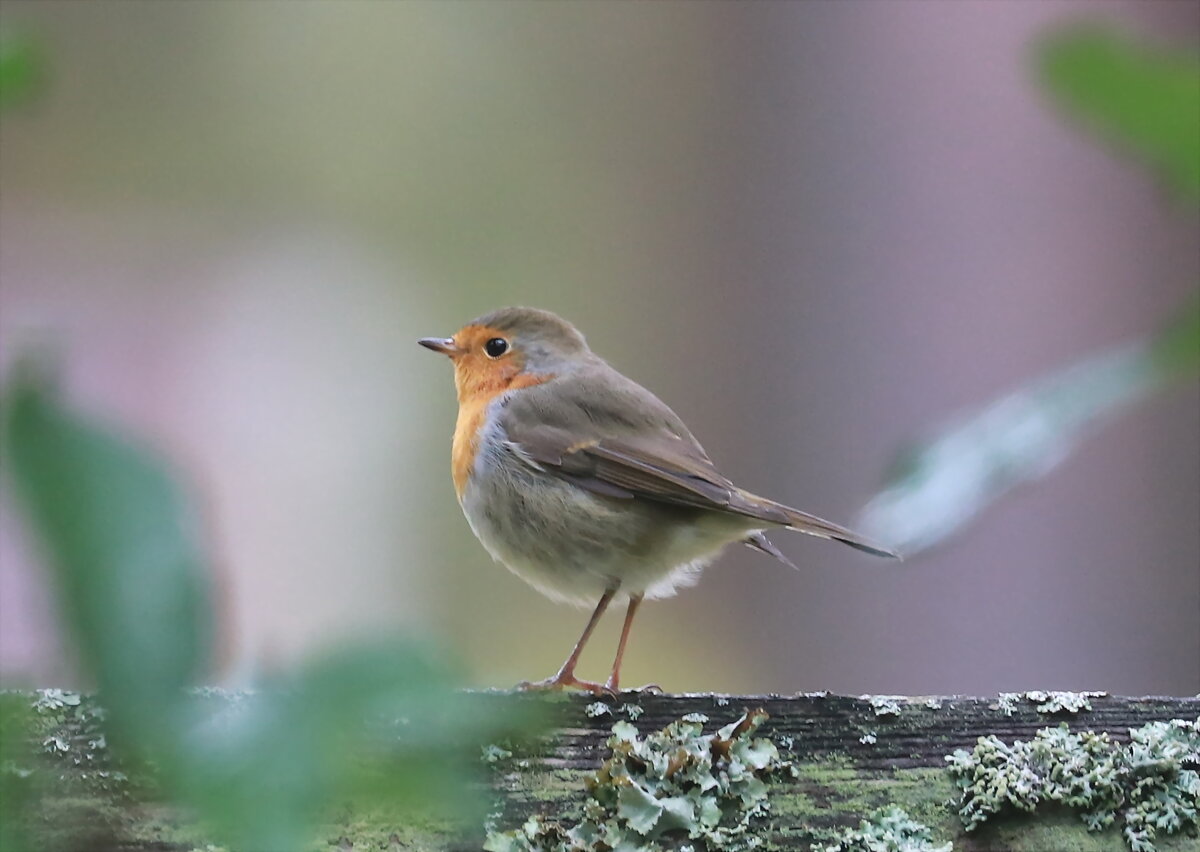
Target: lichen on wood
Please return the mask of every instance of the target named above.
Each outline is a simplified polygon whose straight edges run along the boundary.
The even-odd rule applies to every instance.
[[[1072,734],[1104,735],[1117,748],[1131,743],[1130,730],[1173,719],[1194,724],[1200,714],[1200,698],[1122,698],[1091,694],[1082,703],[1055,696],[1052,710],[1025,694],[1007,702],[993,698],[851,698],[818,693],[793,696],[745,696],[628,694],[604,701],[605,713],[591,696],[483,692],[468,695],[485,712],[535,706],[548,716],[550,728],[530,741],[474,744],[481,772],[474,791],[491,801],[491,829],[498,832],[523,826],[532,817],[544,821],[577,821],[591,796],[586,784],[612,756],[613,725],[635,725],[642,741],[692,713],[706,716],[701,737],[709,737],[760,707],[767,715],[750,739],[765,739],[792,768],[767,779],[770,808],[752,821],[749,835],[760,850],[805,850],[863,830],[863,820],[881,819],[892,805],[903,810],[906,822],[894,816],[892,826],[925,826],[933,849],[948,843],[961,852],[1042,852],[1049,847],[1118,852],[1129,849],[1118,823],[1092,834],[1076,812],[1039,808],[1029,815],[1003,808],[969,833],[957,811],[964,799],[945,758],[958,750],[973,751],[983,736],[1008,744],[1034,741],[1040,731],[1068,722]],[[32,713],[30,764],[4,766],[6,792],[15,774],[41,767],[42,789],[18,817],[40,849],[107,849],[183,852],[210,848],[204,830],[167,804],[147,767],[126,766],[114,758],[105,740],[103,711],[89,698],[61,692],[16,695]],[[397,852],[414,850],[479,851],[486,836],[483,819],[458,822],[347,802],[330,807],[311,852]],[[1156,852],[1195,850],[1196,836],[1184,833],[1154,838]],[[716,852],[704,842],[664,831],[660,837],[666,849]]]

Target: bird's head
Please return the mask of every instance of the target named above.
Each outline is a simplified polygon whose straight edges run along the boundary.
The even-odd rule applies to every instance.
[[[511,307],[497,310],[471,321],[449,338],[422,338],[418,344],[448,356],[454,364],[456,385],[460,403],[482,395],[489,397],[511,388],[537,384],[571,371],[593,357],[582,334],[570,323],[550,312],[531,308]]]

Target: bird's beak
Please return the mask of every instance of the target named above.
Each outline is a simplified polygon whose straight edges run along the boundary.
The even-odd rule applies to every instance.
[[[453,338],[434,338],[423,338],[416,341],[421,345],[432,350],[449,356],[453,356],[459,354],[460,350]]]

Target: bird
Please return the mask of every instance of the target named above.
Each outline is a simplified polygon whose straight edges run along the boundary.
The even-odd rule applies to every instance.
[[[452,477],[457,499],[473,533],[494,559],[554,601],[595,607],[581,635],[556,675],[517,686],[527,690],[574,688],[601,695],[620,692],[620,670],[634,616],[643,600],[668,597],[697,581],[701,570],[729,544],[742,543],[796,567],[766,536],[765,531],[784,528],[835,541],[876,556],[897,557],[896,553],[843,527],[740,488],[719,471],[683,421],[655,395],[593,353],[578,328],[548,310],[508,306],[475,318],[449,337],[425,337],[416,342],[452,360],[459,409],[450,449]],[[616,601],[627,608],[611,672],[603,684],[578,678],[575,671],[582,651],[605,610]]]

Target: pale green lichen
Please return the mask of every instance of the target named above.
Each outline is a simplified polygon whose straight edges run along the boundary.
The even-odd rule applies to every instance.
[[[994,736],[980,738],[972,751],[958,750],[946,758],[961,793],[959,813],[966,830],[971,831],[996,814],[1008,811],[1032,812],[1042,804],[1055,804],[1080,810],[1083,822],[1094,832],[1118,823],[1132,852],[1153,852],[1156,836],[1200,832],[1200,719],[1155,722],[1130,731],[1131,741],[1127,745],[1113,741],[1106,733],[1071,733],[1067,725],[1039,730],[1032,741],[1016,741],[1010,746]]]
[[[907,812],[895,805],[885,809],[870,819],[864,819],[857,829],[848,828],[839,830],[831,840],[815,843],[810,852],[951,852],[952,844],[933,845],[931,828],[912,819]]]
[[[36,691],[34,699],[30,706],[32,711],[30,735],[41,738],[42,753],[49,756],[53,765],[81,770],[71,779],[87,783],[90,774],[107,790],[109,781],[122,782],[128,779],[120,772],[110,770],[111,758],[106,737],[99,727],[105,719],[105,712],[90,699],[86,699],[78,693],[59,689],[42,689]]]
[[[997,702],[991,706],[1006,716],[1010,716],[1016,711],[1018,702],[1022,699],[1021,693],[1007,692],[1003,692],[998,695]]]
[[[34,710],[39,712],[55,711],[80,705],[82,699],[79,693],[55,689],[41,689],[36,691],[37,697],[32,705]]]
[[[70,751],[71,746],[69,741],[64,737],[57,735],[51,735],[44,740],[42,744],[44,751],[51,753],[66,753]]]
[[[640,705],[636,704],[627,703],[622,705],[621,709],[630,721],[635,721],[643,714],[644,710]]]
[[[1061,713],[1075,713],[1092,710],[1090,698],[1097,697],[1103,697],[1106,693],[1099,691],[1071,692],[1057,691],[1029,691],[1024,694],[1026,699],[1035,703],[1037,712],[1046,714]]]
[[[1045,714],[1066,713],[1072,714],[1092,710],[1090,699],[1104,696],[1108,693],[1100,691],[1086,691],[1080,692],[1032,690],[1024,693],[999,693],[997,702],[992,706],[1007,716],[1011,716],[1017,709],[1020,702],[1024,700],[1034,703],[1036,712]]]
[[[701,848],[744,850],[759,846],[762,840],[749,832],[752,820],[769,812],[767,780],[790,769],[772,742],[752,735],[768,714],[756,709],[708,736],[702,732],[708,718],[693,713],[642,739],[636,727],[625,720],[614,723],[607,745],[613,754],[588,781],[589,797],[580,820],[573,825],[532,815],[519,829],[502,832],[490,830],[483,848],[489,852],[590,852],[597,849],[618,852],[658,852],[667,838],[701,841]]]
[[[900,696],[862,696],[863,699],[868,701],[876,716],[900,715],[902,711],[901,702],[904,698]]]
[[[604,702],[599,701],[589,704],[585,709],[586,715],[590,718],[594,718],[611,713],[611,708]]]
[[[877,741],[877,734],[873,731],[869,731],[859,738],[859,742],[864,745],[874,745]]]
[[[481,760],[486,763],[493,764],[512,757],[512,751],[498,744],[488,744],[481,747]]]

